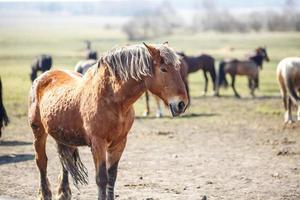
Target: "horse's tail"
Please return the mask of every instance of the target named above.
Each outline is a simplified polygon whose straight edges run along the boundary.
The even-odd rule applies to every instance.
[[[78,188],[78,184],[85,185],[89,184],[88,183],[88,173],[87,169],[83,164],[81,161],[79,154],[78,148],[71,147],[60,144],[59,143],[57,149],[58,151],[60,160],[65,169],[71,174],[75,187]]]
[[[216,77],[215,62],[213,58],[211,65],[211,68],[209,72],[210,72],[210,75],[212,79],[213,83],[213,89],[215,92],[216,88],[216,83],[217,85],[216,80],[217,78]]]
[[[8,125],[9,121],[9,119],[5,108],[3,103],[2,90],[2,81],[0,76],[0,138],[1,136],[1,128]]]
[[[298,105],[300,105],[300,98],[297,94],[294,88],[294,85],[291,79],[287,78],[289,79],[285,80],[286,81],[287,89],[290,94],[291,99]]]
[[[218,85],[219,86],[223,85],[225,87],[229,86],[228,85],[227,78],[226,80],[225,65],[226,65],[225,61],[220,61],[219,67],[218,82],[217,81]]]

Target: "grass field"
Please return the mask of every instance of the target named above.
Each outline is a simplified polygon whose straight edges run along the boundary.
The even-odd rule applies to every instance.
[[[146,42],[158,43],[169,41],[170,46],[189,55],[208,53],[215,57],[218,63],[221,59],[230,57],[243,58],[257,47],[266,45],[271,62],[265,63],[260,75],[261,84],[260,90],[256,92],[257,98],[252,99],[249,94],[246,77],[238,77],[236,87],[242,96],[240,100],[234,98],[231,88],[220,90],[222,98],[212,97],[211,81],[209,84],[210,95],[203,97],[203,76],[201,71],[189,76],[192,100],[192,104],[183,117],[172,119],[168,117],[155,120],[153,111],[150,118],[141,117],[145,107],[143,97],[135,105],[137,118],[132,129],[124,155],[121,161],[120,174],[117,183],[117,199],[202,199],[204,194],[210,199],[278,199],[295,200],[300,199],[300,142],[299,125],[283,126],[283,111],[275,75],[276,65],[283,57],[300,55],[300,33],[251,33],[245,34],[193,33],[187,30],[178,30],[171,36],[154,39]],[[92,41],[92,47],[101,53],[112,48],[130,43],[118,28],[105,29],[96,23],[72,22],[54,20],[49,22],[42,19],[23,19],[18,21],[0,22],[0,73],[4,88],[4,102],[12,122],[3,132],[2,144],[0,141],[0,197],[13,197],[17,199],[33,199],[38,188],[38,174],[33,158],[34,151],[31,145],[32,137],[27,121],[27,101],[30,84],[29,76],[30,64],[36,55],[46,52],[54,56],[54,68],[64,68],[72,70],[77,61],[83,59],[84,40],[88,39]],[[81,154],[90,174],[90,186],[83,187],[80,196],[73,187],[75,199],[95,199],[96,189],[93,176],[93,166],[89,149],[81,148]],[[47,148],[49,155],[49,175],[54,189],[56,185],[59,165],[53,140],[50,140],[50,144]],[[6,161],[4,156],[17,155],[30,155],[23,161]],[[154,103],[152,99],[150,107],[154,110]],[[169,116],[168,110],[164,112]]]
[[[1,74],[4,84],[4,91],[10,91],[5,93],[5,100],[8,107],[8,112],[13,116],[25,115],[24,109],[27,99],[27,94],[30,86],[29,75],[30,65],[35,56],[44,53],[52,54],[54,58],[54,68],[63,68],[72,69],[77,62],[83,58],[84,40],[88,39],[93,41],[93,48],[100,52],[104,52],[116,46],[132,43],[126,40],[126,36],[118,29],[109,29],[97,28],[97,26],[88,27],[84,25],[78,27],[58,24],[58,25],[53,24],[49,27],[38,23],[37,26],[21,24],[17,26],[0,27],[0,62]],[[158,38],[146,42],[161,43],[159,42],[169,41],[170,45],[179,51],[183,51],[190,55],[196,55],[203,52],[211,54],[218,60],[231,57],[242,58],[259,46],[267,46],[269,55],[271,62],[265,64],[264,69],[261,73],[261,89],[258,94],[261,95],[278,95],[277,84],[275,78],[275,71],[276,65],[280,59],[289,56],[298,56],[300,47],[300,35],[297,33],[265,33],[231,34],[205,33],[196,34],[179,29],[175,34],[168,37]],[[200,71],[189,77],[192,92],[192,96],[199,96],[202,90],[203,80],[202,72]],[[248,95],[248,90],[246,86],[246,78],[240,76],[237,80],[238,89],[243,96]],[[232,94],[230,90],[221,93]],[[133,43],[140,43],[143,41],[137,41]],[[141,110],[137,110],[139,114]]]

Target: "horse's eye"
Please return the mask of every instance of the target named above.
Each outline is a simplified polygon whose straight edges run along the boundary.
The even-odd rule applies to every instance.
[[[165,68],[160,68],[161,71],[165,73],[166,71],[167,73],[167,69]]]

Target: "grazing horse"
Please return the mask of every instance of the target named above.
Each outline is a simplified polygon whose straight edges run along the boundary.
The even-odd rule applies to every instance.
[[[79,157],[78,146],[89,146],[92,152],[96,173],[96,183],[98,187],[98,200],[114,200],[114,187],[117,175],[117,170],[119,161],[126,144],[127,135],[134,121],[133,103],[147,90],[158,96],[168,105],[173,116],[177,116],[185,111],[188,100],[186,89],[179,72],[180,60],[175,51],[166,45],[145,45],[134,45],[113,49],[100,58],[97,65],[95,65],[83,76],[76,72],[57,70],[48,71],[35,80],[30,92],[28,119],[34,135],[34,145],[36,153],[36,163],[40,173],[40,199],[51,199],[52,194],[47,176],[47,157],[45,149],[47,135],[52,136],[56,142],[62,167],[57,199],[71,199],[71,193],[68,178],[68,173],[72,176],[75,186],[79,184],[87,184],[87,171]]]
[[[77,63],[74,70],[79,73],[81,74],[85,74],[89,68],[90,68],[97,63],[97,60],[91,59],[87,60],[82,60]]]
[[[3,103],[2,87],[2,81],[0,76],[0,138],[2,135],[2,129],[3,127],[8,125],[9,121],[9,118],[8,118],[6,110]]]
[[[203,70],[204,79],[205,79],[204,91],[204,95],[206,95],[208,88],[208,81],[207,72],[209,72],[212,80],[213,85],[213,89],[215,92],[216,88],[216,77],[215,64],[215,60],[212,56],[204,54],[203,54],[199,56],[187,56],[182,52],[179,53],[179,55],[183,57],[183,58],[186,62],[188,66],[188,74],[191,73],[195,72],[201,69]]]
[[[91,49],[91,41],[87,40],[85,41],[86,45],[86,52],[85,59],[87,60],[91,59],[96,60],[98,59],[97,52]]]
[[[300,98],[298,94],[297,96],[297,92],[300,92],[300,57],[289,57],[280,61],[277,67],[277,79],[279,84],[285,111],[284,119],[285,123],[291,123],[293,122],[292,115],[292,105],[293,103],[297,105],[298,107],[297,116],[297,120],[300,120]]]
[[[184,61],[186,60],[181,59],[180,70],[180,74],[185,85],[187,92],[189,100],[190,101],[189,89],[188,80],[188,67],[186,62]],[[156,117],[161,117],[163,116],[161,104],[161,101],[159,97],[155,95],[153,95],[155,98],[156,103],[157,107],[156,113]],[[149,97],[149,92],[147,91],[145,92],[146,106],[146,111],[144,112],[144,116],[148,116],[150,114]]]
[[[222,85],[226,87],[228,86],[228,83],[226,77],[226,73],[230,74],[232,80],[231,85],[232,88],[236,97],[240,99],[240,96],[236,90],[235,87],[235,76],[238,75],[243,75],[248,76],[248,86],[250,90],[250,94],[254,97],[254,91],[259,85],[259,68],[262,68],[263,60],[269,61],[269,58],[265,48],[260,47],[256,49],[255,54],[251,56],[246,60],[230,59],[226,60],[222,60],[219,65],[218,84],[217,83],[218,86],[216,92],[217,97],[219,94],[219,87]]]
[[[52,65],[52,57],[50,55],[46,55],[45,54],[41,55],[36,58],[31,66],[31,69],[30,78],[32,82],[36,79],[38,71],[41,71],[42,73],[51,69]]]

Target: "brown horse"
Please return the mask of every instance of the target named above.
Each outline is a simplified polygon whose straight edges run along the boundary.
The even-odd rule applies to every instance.
[[[284,59],[278,64],[277,69],[277,78],[282,96],[283,103],[285,111],[285,114],[284,119],[285,123],[291,123],[293,122],[292,115],[292,105],[293,103],[297,105],[298,106],[297,117],[298,122],[300,119],[300,98],[298,94],[297,96],[297,91],[300,92],[300,57],[290,57]]]
[[[212,56],[205,54],[204,54],[197,56],[187,56],[182,52],[179,53],[179,55],[181,55],[186,62],[188,66],[188,74],[191,73],[195,72],[201,69],[203,70],[204,80],[205,78],[204,91],[204,95],[206,95],[208,88],[208,81],[207,72],[209,72],[212,80],[213,90],[214,92],[216,89],[216,77],[215,64],[215,60]]]
[[[188,66],[185,60],[181,59],[180,70],[180,74],[183,81],[185,85],[187,92],[189,100],[190,101],[189,89],[188,80]],[[156,113],[156,117],[161,117],[163,116],[161,104],[161,101],[159,97],[155,95],[153,95],[155,99],[157,107]],[[148,116],[150,114],[149,97],[149,92],[147,91],[145,92],[146,106],[146,111],[144,112],[144,116]]]
[[[179,72],[180,62],[178,55],[167,45],[143,45],[128,46],[112,50],[98,60],[98,65],[94,65],[83,77],[76,72],[57,70],[50,71],[37,78],[32,87],[30,93],[28,119],[35,138],[34,143],[36,154],[36,163],[40,173],[40,199],[51,199],[52,195],[47,176],[47,157],[45,149],[47,135],[52,136],[56,141],[62,166],[61,177],[58,190],[58,199],[70,199],[71,195],[68,178],[68,172],[72,176],[75,186],[79,183],[87,184],[87,172],[79,157],[77,146],[90,146],[95,166],[99,200],[114,199],[114,188],[119,160],[125,147],[128,133],[134,120],[133,103],[147,90],[160,97],[170,108],[172,115],[176,116],[184,112],[188,101],[186,89]]]
[[[254,55],[251,56],[246,60],[230,59],[221,61],[219,67],[218,82],[218,86],[216,92],[217,97],[219,94],[219,87],[222,85],[226,87],[227,87],[228,83],[226,77],[226,73],[230,74],[232,80],[231,85],[234,93],[237,98],[240,98],[240,96],[236,90],[235,87],[235,76],[238,75],[244,75],[248,77],[248,85],[250,90],[250,94],[254,97],[254,91],[257,87],[258,89],[259,81],[259,68],[262,68],[263,60],[269,61],[269,58],[265,48],[258,47],[255,51]]]
[[[2,129],[3,127],[8,125],[9,121],[9,118],[8,118],[6,110],[3,103],[2,87],[2,81],[0,76],[0,138],[2,135]]]

